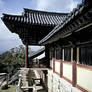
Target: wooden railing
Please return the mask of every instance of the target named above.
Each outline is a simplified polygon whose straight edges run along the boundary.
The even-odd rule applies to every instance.
[[[14,81],[18,79],[19,71],[12,76],[12,77],[8,79],[8,84],[10,84]]]
[[[16,92],[20,92],[21,84],[22,79],[21,75],[19,75],[19,79],[18,84],[16,90]]]
[[[54,73],[55,73],[62,78],[63,78],[67,81],[72,84],[73,87],[77,87],[78,88],[84,92],[92,92],[92,85],[91,87],[92,83],[92,66],[89,66],[78,64],[74,61],[71,62],[59,60],[54,59],[50,61],[52,65],[50,65]]]
[[[2,85],[5,80],[7,76],[7,74],[5,73],[0,73],[0,87]]]

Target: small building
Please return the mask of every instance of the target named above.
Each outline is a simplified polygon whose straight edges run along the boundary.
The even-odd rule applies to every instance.
[[[55,13],[43,11],[41,11],[26,9],[24,7],[24,13],[23,11],[22,15],[17,15],[3,14],[2,20],[3,20],[5,24],[11,32],[18,34],[19,36],[26,48],[25,49],[25,67],[29,67],[28,64],[29,66],[28,55],[28,47],[29,45],[40,46],[40,44],[38,42],[43,38],[56,26],[61,23],[63,23],[63,22],[68,14],[66,13]]]

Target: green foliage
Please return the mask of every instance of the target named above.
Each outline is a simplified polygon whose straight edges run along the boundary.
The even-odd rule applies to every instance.
[[[7,85],[9,86],[8,89],[4,90],[3,91],[0,87],[0,92],[16,92],[16,85]]]
[[[8,89],[8,85],[6,84],[2,86],[1,89],[4,90]]]
[[[19,47],[11,49],[10,51],[4,53],[0,56],[1,58],[0,57],[1,61],[0,64],[1,62],[0,66],[1,70],[3,71],[0,71],[1,72],[6,72],[11,74],[11,75],[15,73],[15,71],[16,73],[18,69],[21,69],[19,68],[24,66],[24,57],[25,59],[24,55],[25,57],[24,52],[24,47],[23,46],[19,46]],[[3,68],[1,68],[1,67],[2,67]]]

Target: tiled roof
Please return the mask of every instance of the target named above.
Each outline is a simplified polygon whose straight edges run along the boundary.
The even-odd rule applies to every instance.
[[[63,23],[63,22],[67,16],[67,13],[54,13],[43,11],[32,10],[28,9],[24,9],[24,10],[23,14],[18,16],[19,15],[2,14],[4,15],[3,19],[6,19],[12,21],[10,20],[15,21],[22,22],[36,25],[46,25],[49,26],[47,25],[51,26],[55,26],[59,24]]]
[[[58,25],[46,36],[40,41],[39,40],[39,44],[41,44],[47,41],[48,40],[55,34],[59,31],[61,31],[61,28],[62,30],[65,25],[66,25],[77,16],[78,16],[85,12],[85,9],[87,13],[88,12],[87,9],[88,7],[88,9],[91,8],[92,8],[91,6],[92,2],[92,1],[88,0],[87,1],[89,2],[86,2],[86,0],[84,0],[84,2],[78,5],[77,8],[76,8],[70,13],[69,13],[67,17],[64,21],[64,22]],[[89,13],[92,13],[92,10],[90,10]]]
[[[42,11],[32,10],[28,9],[24,9],[25,11],[25,15],[29,23],[35,24],[33,23],[37,24],[46,25],[57,25],[63,23],[63,22],[67,16],[67,14],[65,13],[57,13]]]
[[[35,53],[32,53],[30,57],[31,57],[31,59],[36,57],[40,55],[45,51],[45,47],[44,47],[40,49],[39,50],[34,52]]]
[[[63,23],[63,22],[66,18],[68,14],[66,13],[57,13],[42,11],[32,10],[28,9],[24,9],[24,13],[23,11],[22,15],[15,15],[7,14],[3,14],[2,20],[3,20],[5,24],[11,32],[17,33],[21,39],[24,44],[29,43],[27,44],[34,45],[38,45],[38,41],[39,41],[44,37],[57,25]]]

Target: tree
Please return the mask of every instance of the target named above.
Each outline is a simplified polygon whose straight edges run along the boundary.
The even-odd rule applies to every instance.
[[[6,72],[11,74],[11,75],[17,72],[18,69],[21,69],[19,68],[24,66],[24,57],[25,59],[24,55],[25,57],[24,52],[24,47],[23,46],[19,46],[19,47],[11,49],[10,51],[3,53],[0,57],[1,63],[0,61],[1,65],[0,63],[0,67],[2,70],[0,72]]]

